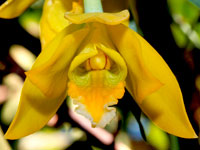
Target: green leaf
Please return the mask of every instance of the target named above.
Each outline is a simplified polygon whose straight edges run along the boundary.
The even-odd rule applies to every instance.
[[[176,42],[177,45],[182,48],[186,47],[188,40],[188,39],[184,33],[180,28],[179,25],[178,25],[174,23],[172,23],[171,26],[172,33]]]
[[[174,20],[175,19],[176,21],[177,17],[177,16],[181,17],[181,20],[183,20],[188,23],[191,24],[193,24],[197,22],[199,15],[199,8],[194,5],[189,1],[185,0],[168,0],[168,3],[170,10],[171,13]],[[196,0],[198,1],[200,0]]]

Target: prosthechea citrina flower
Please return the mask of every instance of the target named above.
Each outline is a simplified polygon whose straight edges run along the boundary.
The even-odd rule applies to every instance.
[[[138,34],[123,24],[129,17],[129,12],[126,10],[116,13],[92,12],[83,13],[82,3],[70,0],[46,0],[44,4],[43,13],[41,20],[41,35],[42,51],[36,60],[31,70],[26,73],[26,79],[22,90],[21,97],[17,113],[5,135],[6,139],[17,139],[35,132],[43,127],[56,112],[68,94],[77,106],[76,111],[89,119],[93,127],[97,126],[103,127],[111,121],[115,115],[116,110],[112,105],[117,104],[118,100],[122,98],[126,87],[127,89],[145,114],[158,126],[165,131],[174,135],[185,138],[195,138],[197,137],[190,123],[186,113],[180,88],[176,79],[169,67],[153,47]],[[34,0],[7,0],[0,8],[0,17],[5,18],[11,18],[20,15]]]

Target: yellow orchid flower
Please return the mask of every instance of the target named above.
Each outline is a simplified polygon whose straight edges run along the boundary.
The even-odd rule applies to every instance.
[[[64,1],[54,0],[46,0],[44,6],[44,10],[41,22],[41,36],[43,49],[30,71],[26,72],[27,77],[22,90],[18,111],[7,132],[5,137],[9,139],[15,139],[23,137],[41,129],[56,112],[68,94],[77,106],[76,111],[89,119],[93,126],[103,127],[110,122],[115,115],[116,109],[111,106],[118,103],[118,99],[123,98],[124,88],[127,88],[142,110],[155,124],[168,133],[185,138],[195,138],[197,137],[189,121],[185,110],[181,92],[179,86],[175,77],[168,66],[159,54],[142,37],[132,30],[121,23],[129,19],[129,14],[127,10],[116,13],[103,13],[99,12],[89,13],[81,13],[81,5],[75,3],[72,11],[65,14],[66,20],[60,18],[60,14],[67,10]],[[55,16],[57,12],[59,17]]]

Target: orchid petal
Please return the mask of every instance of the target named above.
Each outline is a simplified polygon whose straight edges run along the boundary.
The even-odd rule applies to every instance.
[[[40,26],[41,30],[41,40],[42,48],[44,48],[54,37],[54,36],[70,24],[70,22],[64,18],[65,11],[66,12],[82,13],[83,10],[81,4],[78,3],[73,0],[45,0],[45,2],[43,8],[43,12],[42,14]]]
[[[137,37],[129,33],[129,31],[133,31],[130,29],[122,25],[118,25],[116,26],[108,26],[108,31],[110,32],[111,38],[119,51],[124,58],[127,64],[128,70],[127,83],[127,87],[129,91],[136,100],[140,103],[141,103],[146,96],[157,90],[162,86],[162,82],[155,77],[146,66],[143,59],[143,51],[141,51],[142,47],[141,43],[137,41]]]
[[[51,97],[56,97],[63,93],[67,89],[68,73],[68,68],[79,46],[87,34],[88,32],[88,28],[83,28],[76,31],[77,28],[81,28],[81,26],[79,25],[72,25],[68,27],[67,27],[54,39],[42,52],[38,57],[35,63],[30,71],[26,72],[27,77],[29,78],[31,82],[39,88],[46,96]],[[70,33],[69,33],[71,30],[76,30]]]
[[[28,78],[25,81],[22,91],[20,101],[17,112],[10,126],[5,135],[6,140],[7,139],[18,139],[33,133],[37,131],[43,127],[51,118],[56,112],[59,107],[62,103],[66,95],[64,93],[58,97],[53,98],[49,97],[46,97],[37,87],[32,84]]]
[[[87,28],[80,29],[81,26],[72,25],[62,31],[55,38],[41,53],[30,71],[26,73],[27,77],[22,91],[21,96],[20,102],[17,113],[6,134],[5,137],[9,139],[17,139],[32,133],[42,128],[55,113],[63,101],[66,96],[67,88],[67,83],[68,79],[67,74],[69,65],[79,45],[88,32]]]
[[[119,51],[126,61],[128,69],[127,87],[129,91],[135,99],[145,114],[157,125],[162,129],[167,132],[175,135],[180,137],[189,138],[195,138],[197,137],[190,123],[186,113],[180,88],[176,79],[172,72],[168,66],[162,58],[142,37],[132,30],[128,28],[123,25],[118,25],[114,26],[108,26],[109,31],[112,39]],[[158,80],[164,85],[155,87],[154,89],[154,85],[159,84]],[[149,90],[155,89],[153,91],[145,92]]]
[[[36,1],[34,0],[8,0],[4,2],[0,7],[0,18],[5,18],[10,19],[8,18],[13,18],[17,17],[22,13],[34,2]]]

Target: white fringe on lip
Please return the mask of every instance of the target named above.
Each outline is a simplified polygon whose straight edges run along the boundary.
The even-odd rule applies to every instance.
[[[72,99],[74,104],[78,106],[75,108],[75,112],[77,112],[79,114],[84,116],[91,121],[92,128],[93,127],[99,127],[103,128],[112,121],[112,120],[116,115],[116,108],[112,107],[108,107],[116,104],[117,104],[118,100],[116,100],[116,99],[111,102],[108,103],[104,105],[104,108],[101,108],[105,111],[100,121],[98,122],[94,122],[92,117],[90,113],[87,110],[84,104],[81,103],[74,99]]]

